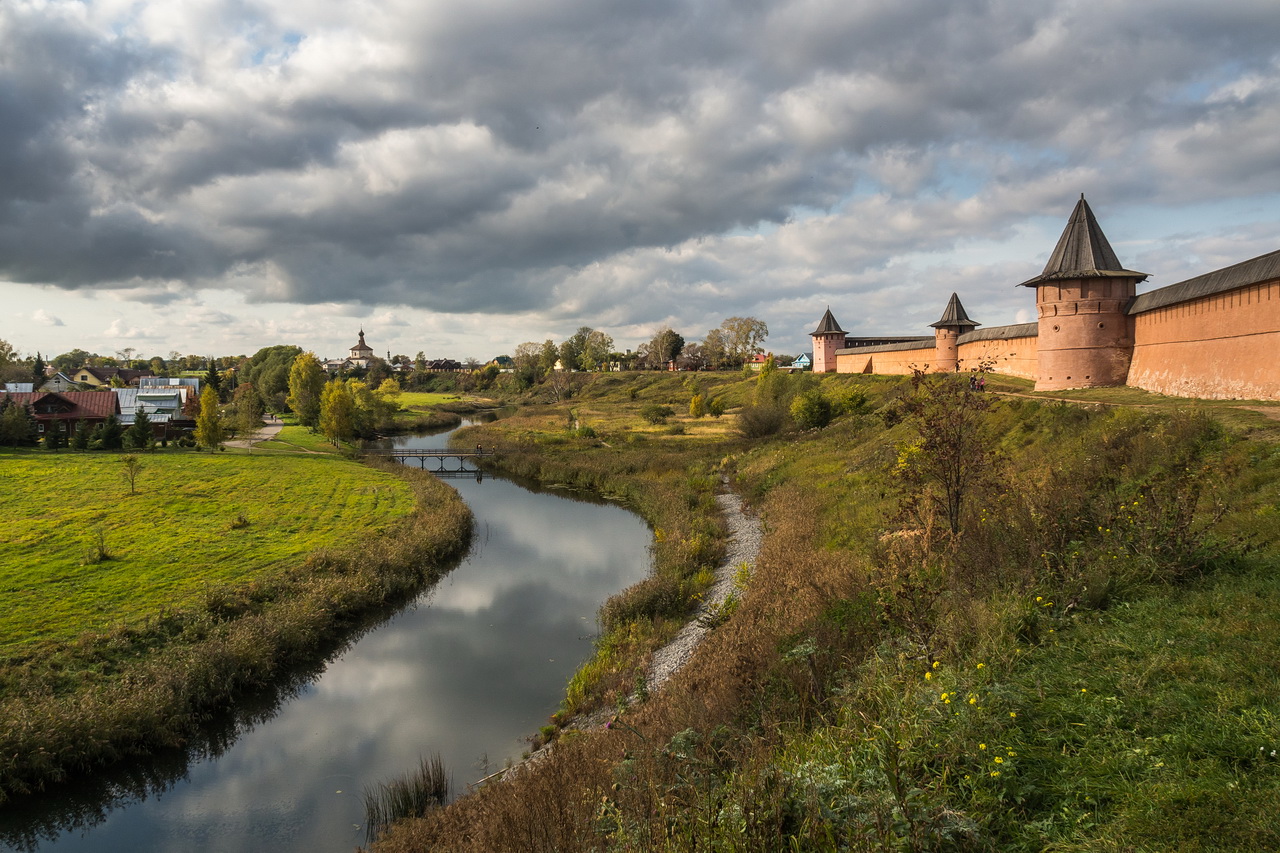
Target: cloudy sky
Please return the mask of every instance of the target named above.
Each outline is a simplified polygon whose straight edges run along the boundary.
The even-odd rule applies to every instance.
[[[925,333],[953,290],[985,326],[1031,320],[1032,294],[1013,286],[1039,272],[1079,195],[1084,192],[1125,266],[1151,273],[1154,287],[1280,248],[1280,5],[1270,0],[345,0],[0,0],[0,335],[22,352],[248,353],[283,342],[335,356],[352,345],[361,325],[375,351],[482,359],[589,324],[633,348],[667,324],[694,340],[733,314],[765,320],[774,352],[798,353],[827,305],[852,334]]]

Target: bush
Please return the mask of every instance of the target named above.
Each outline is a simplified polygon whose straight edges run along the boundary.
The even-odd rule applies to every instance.
[[[790,414],[797,425],[802,429],[816,429],[824,427],[830,423],[832,415],[832,405],[817,388],[798,394],[792,401],[790,408]]]
[[[785,422],[786,413],[782,407],[772,404],[746,406],[739,412],[737,427],[739,433],[746,438],[760,438],[773,435],[780,432]]]
[[[639,409],[639,413],[640,417],[650,424],[656,425],[665,423],[667,418],[674,414],[674,410],[670,407],[657,404],[647,404]]]

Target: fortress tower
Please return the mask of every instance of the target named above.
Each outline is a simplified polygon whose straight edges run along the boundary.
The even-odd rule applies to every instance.
[[[815,331],[810,334],[813,339],[813,353],[812,372],[817,373],[836,372],[836,351],[845,347],[846,334],[839,326],[828,307]]]
[[[1136,283],[1146,279],[1148,274],[1123,268],[1082,195],[1042,274],[1019,285],[1035,288],[1038,317],[1038,364],[1035,391],[1125,385],[1134,347],[1132,320],[1124,311],[1135,294]]]
[[[958,340],[961,335],[972,330],[981,324],[971,320],[960,302],[957,294],[953,292],[940,320],[930,325],[935,329],[935,372],[954,372],[959,370]]]

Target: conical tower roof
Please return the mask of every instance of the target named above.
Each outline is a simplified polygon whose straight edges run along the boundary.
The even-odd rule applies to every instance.
[[[844,334],[844,330],[841,329],[828,307],[815,331],[810,334],[814,336],[829,334]]]
[[[1119,261],[1082,194],[1042,274],[1023,283],[1019,286],[1034,286],[1056,280],[1096,277],[1108,277],[1145,279],[1149,274],[1125,269]]]
[[[970,319],[960,301],[957,294],[953,292],[940,320],[929,325],[934,328],[945,328],[958,327],[963,331],[969,331],[981,324]]]

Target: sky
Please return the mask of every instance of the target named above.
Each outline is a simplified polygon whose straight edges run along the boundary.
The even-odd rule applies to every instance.
[[[292,343],[326,358],[346,354],[361,327],[375,352],[487,360],[526,341],[563,340],[584,324],[610,333],[619,349],[634,348],[668,326],[694,341],[729,316],[753,316],[769,325],[769,351],[798,354],[828,305],[849,334],[927,334],[954,290],[972,318],[987,326],[1034,320],[1033,293],[1017,284],[1039,273],[1082,192],[1125,267],[1152,274],[1142,292],[1280,248],[1280,4],[1270,0],[473,0],[0,0],[0,337],[22,352],[251,354],[263,346]]]

